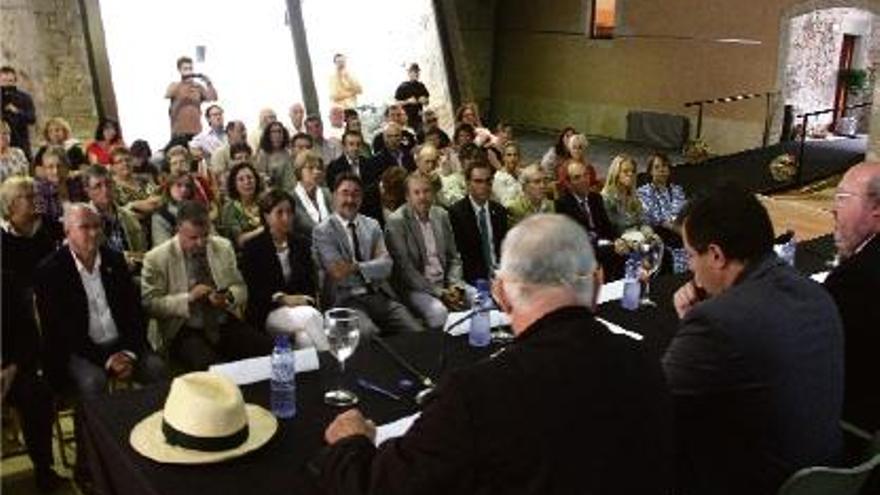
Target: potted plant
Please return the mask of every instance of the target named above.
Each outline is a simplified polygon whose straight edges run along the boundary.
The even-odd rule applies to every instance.
[[[864,69],[841,69],[839,72],[839,78],[850,92],[857,92],[866,88],[868,80],[868,72]]]

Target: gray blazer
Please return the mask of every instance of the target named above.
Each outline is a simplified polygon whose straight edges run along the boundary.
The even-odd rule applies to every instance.
[[[336,215],[332,215],[315,227],[312,233],[312,250],[315,263],[319,270],[322,283],[322,294],[326,299],[325,306],[344,303],[347,299],[358,296],[363,290],[369,288],[383,292],[390,298],[397,299],[388,282],[393,266],[393,261],[386,247],[381,228],[375,219],[358,214],[356,218],[357,232],[361,252],[366,261],[359,262],[359,271],[335,283],[326,274],[328,266],[338,261],[355,262],[355,257],[348,240],[346,231],[347,227],[341,224]]]
[[[404,204],[388,217],[386,224],[386,239],[394,261],[394,281],[401,292],[417,291],[430,293],[439,297],[439,293],[424,276],[424,268],[427,263],[427,253],[423,235],[415,214],[408,204]],[[433,232],[441,265],[444,271],[444,286],[463,284],[462,275],[462,262],[456,246],[451,224],[447,212],[442,208],[433,205],[429,211],[429,218]]]

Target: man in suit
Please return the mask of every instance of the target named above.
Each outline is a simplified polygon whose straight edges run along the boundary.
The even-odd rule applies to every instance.
[[[572,161],[567,165],[568,179],[568,188],[557,200],[555,206],[556,212],[567,215],[574,220],[586,230],[593,248],[597,254],[597,258],[600,264],[604,269],[606,278],[612,280],[622,276],[624,260],[614,252],[613,242],[618,235],[606,212],[602,196],[598,193],[591,191],[592,176],[586,164],[576,161]]]
[[[106,393],[108,377],[123,379],[133,377],[137,382],[150,383],[165,379],[165,365],[150,348],[146,339],[146,323],[136,289],[122,254],[100,245],[102,223],[100,215],[90,204],[74,203],[66,211],[64,221],[67,246],[59,249],[42,262],[35,275],[35,292],[38,311],[45,341],[44,367],[50,381],[57,390],[65,390],[70,382],[81,396]]]
[[[672,466],[672,406],[658,361],[650,358],[640,342],[610,331],[595,319],[592,312],[601,280],[586,234],[564,216],[537,214],[521,222],[505,238],[501,265],[492,288],[496,301],[510,317],[516,343],[492,358],[452,373],[436,391],[412,427],[400,438],[388,440],[377,448],[371,443],[376,429],[355,408],[338,416],[324,433],[329,446],[313,464],[326,491],[334,493],[431,494],[464,493],[532,494],[536,493],[669,494]]]
[[[464,171],[468,195],[455,203],[448,209],[456,244],[462,257],[464,281],[474,286],[477,279],[490,279],[500,259],[502,241],[507,232],[507,212],[504,207],[491,199],[493,169],[483,153],[478,159],[468,163]]]
[[[400,331],[416,331],[424,329],[398,300],[388,282],[393,266],[393,261],[386,247],[381,228],[376,220],[358,213],[362,200],[362,183],[360,178],[350,173],[344,173],[337,178],[333,195],[334,213],[313,229],[312,249],[315,262],[324,277],[324,290],[329,306],[345,306],[357,310],[361,321],[361,332],[367,335],[377,333],[381,330]]]
[[[335,178],[342,173],[349,172],[363,178],[361,167],[363,161],[360,155],[360,150],[362,138],[359,132],[347,131],[342,135],[343,153],[340,157],[329,164],[326,174],[326,182],[331,188],[335,182]]]
[[[145,307],[150,315],[157,319],[162,350],[189,370],[204,370],[214,363],[270,354],[273,344],[269,336],[250,327],[241,320],[247,303],[247,287],[236,265],[236,254],[230,242],[222,237],[211,235],[209,214],[206,205],[195,201],[185,201],[180,204],[177,215],[177,234],[146,254],[142,271],[141,289]]]
[[[399,291],[410,305],[426,322],[430,329],[442,328],[448,316],[448,308],[461,309],[466,301],[464,283],[462,277],[462,263],[456,245],[448,215],[444,209],[433,205],[433,191],[429,177],[412,173],[405,181],[407,203],[402,206],[388,218],[386,226],[386,237],[394,262],[394,270]]]
[[[413,148],[416,144],[416,139],[415,135],[408,126],[408,117],[401,104],[393,103],[386,108],[385,115],[385,123],[382,131],[376,134],[372,142],[372,150],[377,154],[388,148],[389,145],[385,131],[389,125],[394,124],[400,128],[400,135],[397,139],[397,143],[402,150],[410,155]],[[402,163],[398,165],[404,166]]]
[[[880,346],[880,309],[876,299],[880,283],[880,163],[864,163],[852,167],[839,183],[834,205],[835,225],[835,242],[842,262],[829,274],[824,284],[836,302],[842,319],[845,335],[845,390],[843,418],[869,431],[880,430],[880,392],[878,388],[875,357]]]
[[[729,185],[713,189],[708,196],[694,199],[682,211],[683,238],[694,278],[674,294],[674,306],[682,322],[662,360],[668,383],[676,403],[678,475],[680,494],[775,494],[782,482],[799,468],[836,462],[842,444],[839,423],[843,391],[843,350],[842,325],[833,301],[827,292],[773,254],[773,229],[766,211],[754,195]]]
[[[416,168],[414,159],[411,152],[413,145],[405,146],[403,138],[408,135],[402,126],[396,122],[389,122],[383,131],[379,134],[383,139],[381,148],[374,148],[375,153],[371,162],[377,166],[372,167],[378,172],[378,177],[386,169],[393,166],[400,166],[404,168],[408,171],[412,171]]]

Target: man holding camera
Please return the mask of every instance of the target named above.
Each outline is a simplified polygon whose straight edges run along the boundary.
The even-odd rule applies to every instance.
[[[216,101],[218,97],[210,79],[204,74],[194,73],[193,68],[193,62],[191,58],[184,56],[177,59],[177,67],[182,80],[170,84],[164,96],[170,100],[169,114],[171,125],[171,137],[184,136],[189,140],[202,131],[201,119],[201,106],[202,102]],[[200,84],[196,79],[204,80],[204,85]]]
[[[19,148],[24,152],[29,161],[33,161],[28,127],[36,122],[36,118],[33,100],[29,94],[17,88],[17,73],[15,69],[9,66],[2,66],[0,70],[0,90],[2,94],[0,98],[2,109],[2,118],[9,126],[11,131],[10,142],[11,146]]]

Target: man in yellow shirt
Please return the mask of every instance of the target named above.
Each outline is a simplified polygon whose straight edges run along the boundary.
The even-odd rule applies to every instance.
[[[340,106],[344,109],[353,108],[357,106],[357,96],[363,92],[360,84],[349,72],[346,68],[346,57],[342,54],[336,54],[333,59],[336,69],[330,78],[330,98],[333,104]]]

